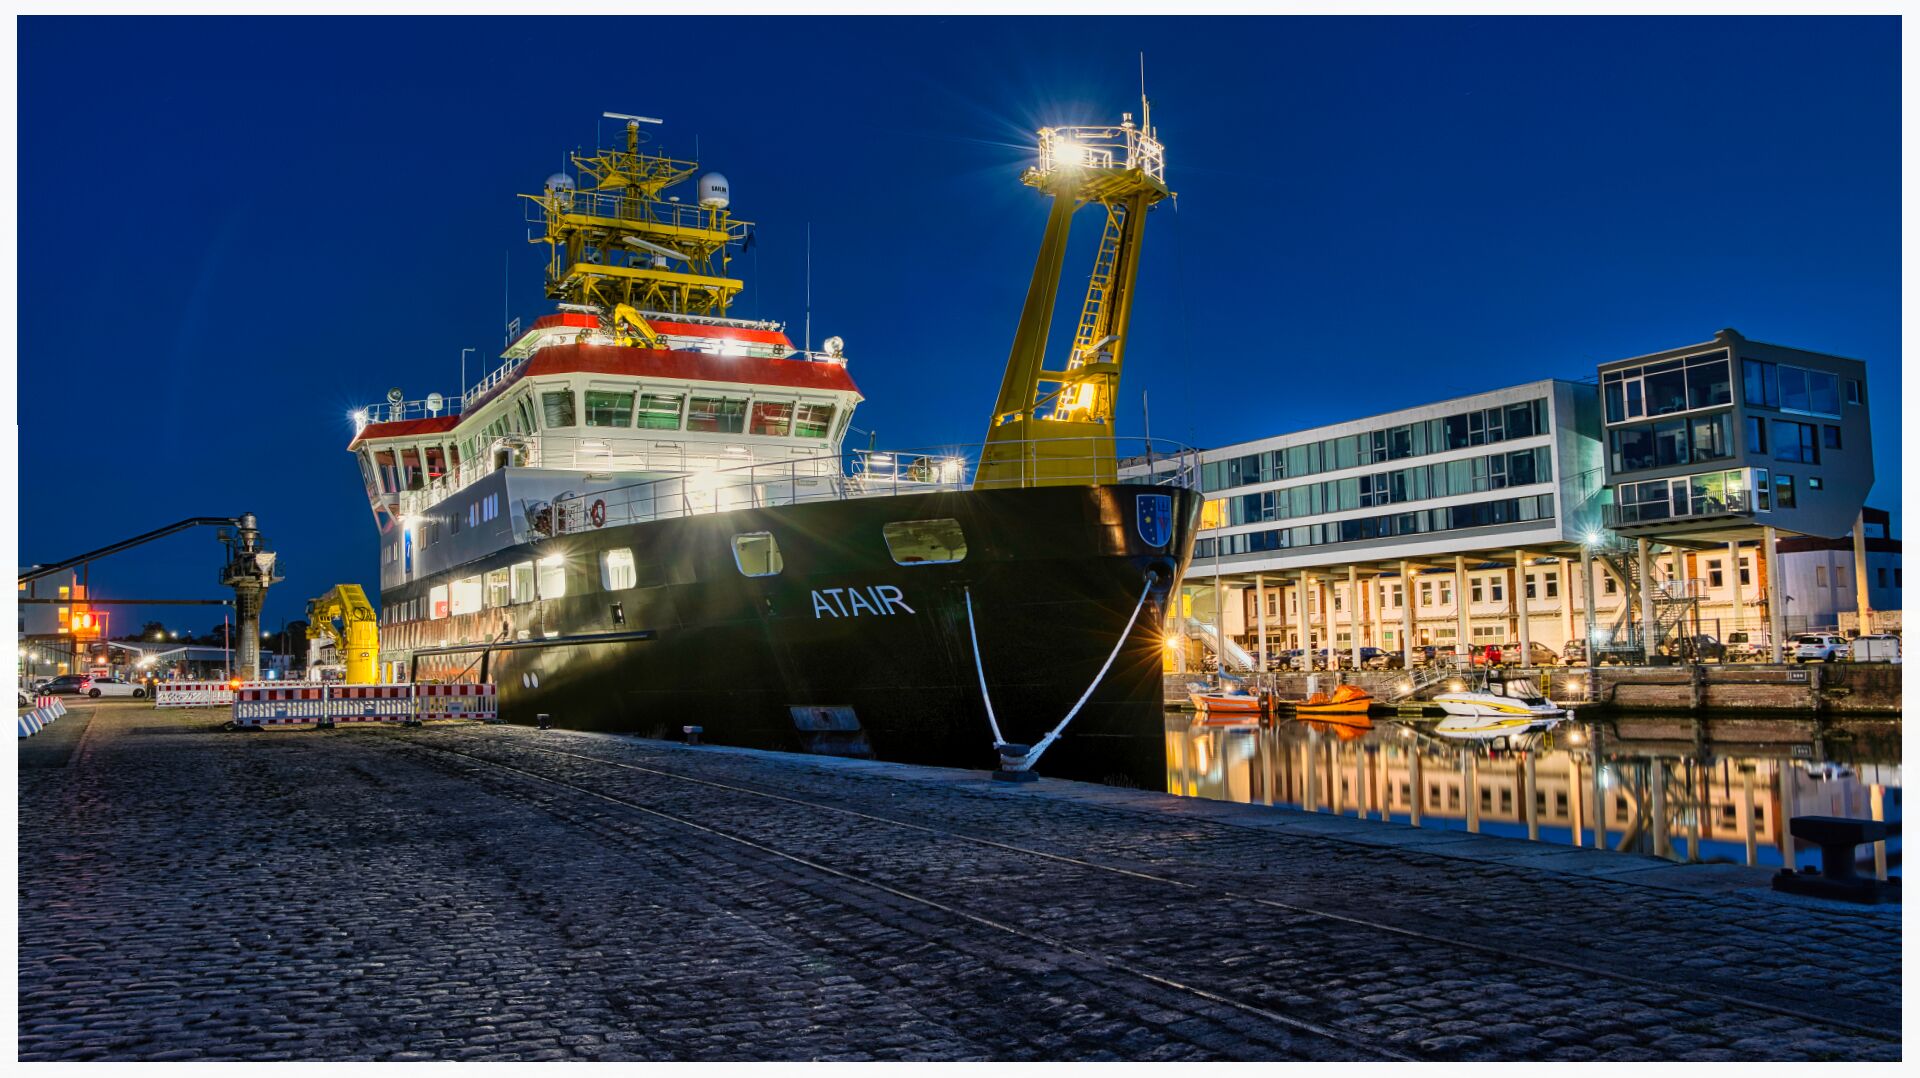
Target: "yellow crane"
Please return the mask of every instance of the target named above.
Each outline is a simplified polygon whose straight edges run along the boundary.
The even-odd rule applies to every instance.
[[[376,658],[378,650],[377,615],[360,585],[340,584],[307,605],[309,639],[331,639],[345,666],[345,679],[348,684],[362,685],[376,683]]]
[[[1038,164],[1024,173],[1021,181],[1048,194],[1052,200],[1037,261],[1012,346],[976,479],[976,488],[1113,483],[1117,474],[1113,420],[1147,209],[1172,193],[1164,182],[1164,151],[1150,122],[1150,110],[1144,98],[1140,125],[1127,113],[1118,127],[1065,127],[1041,129]],[[1084,204],[1099,204],[1106,218],[1071,349],[1058,370],[1044,367],[1048,334],[1061,279],[1072,215]]]

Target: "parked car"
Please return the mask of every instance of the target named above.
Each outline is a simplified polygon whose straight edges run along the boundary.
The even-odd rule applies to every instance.
[[[1560,656],[1549,647],[1537,641],[1529,641],[1528,660],[1523,664],[1519,663],[1522,650],[1518,641],[1500,645],[1504,663],[1517,664],[1533,667],[1553,666],[1559,664]]]
[[[1691,637],[1691,652],[1696,662],[1727,662],[1728,647],[1710,634],[1696,634]],[[1681,638],[1661,644],[1658,650],[1660,654],[1675,658],[1684,657],[1686,653]]]
[[[1578,665],[1586,665],[1587,661],[1585,641],[1576,639],[1566,643],[1562,651],[1561,660],[1564,664],[1571,666]]]
[[[1375,647],[1362,647],[1361,652],[1361,666],[1365,669],[1396,669],[1404,666],[1404,657],[1399,651],[1390,651]]]
[[[86,695],[93,698],[107,697],[127,697],[144,698],[147,694],[144,683],[109,676],[92,678]]]
[[[1764,661],[1771,656],[1771,641],[1770,632],[1765,629],[1744,629],[1731,631],[1725,641],[1727,661]]]
[[[1822,633],[1800,635],[1795,641],[1795,658],[1802,663],[1817,661],[1832,662],[1849,658],[1851,653],[1849,642],[1838,635]]]
[[[39,688],[38,693],[44,695],[87,695],[91,687],[92,680],[88,675],[70,674],[56,677],[47,682]]]

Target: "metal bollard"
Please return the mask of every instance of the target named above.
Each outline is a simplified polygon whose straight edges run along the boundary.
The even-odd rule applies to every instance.
[[[551,716],[547,713],[538,713],[536,716],[536,723],[537,729],[543,730],[547,730],[551,728]]]
[[[703,727],[696,725],[685,725],[682,729],[686,744],[691,745],[699,745]]]
[[[997,781],[1019,783],[1038,781],[1039,775],[1022,767],[1032,750],[1030,746],[1018,744],[1002,743],[994,746],[999,758],[1000,767],[991,773],[991,778]]]

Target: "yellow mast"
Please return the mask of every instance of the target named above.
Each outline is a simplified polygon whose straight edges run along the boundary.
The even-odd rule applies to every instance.
[[[1038,257],[987,436],[975,487],[1086,485],[1114,482],[1117,472],[1113,428],[1117,394],[1147,209],[1171,193],[1164,181],[1164,149],[1154,133],[1145,99],[1139,127],[1128,113],[1119,127],[1070,127],[1041,129],[1038,164],[1025,172],[1021,181],[1048,194],[1052,200]],[[1071,349],[1061,370],[1044,368],[1045,351],[1074,211],[1089,203],[1103,207],[1104,226]]]
[[[694,176],[698,163],[642,152],[641,123],[660,124],[658,119],[607,112],[606,117],[626,121],[626,148],[571,155],[580,181],[562,173],[550,178],[541,195],[521,195],[532,203],[528,219],[545,227],[531,242],[550,245],[545,294],[553,300],[596,307],[608,318],[620,307],[614,331],[628,343],[658,347],[657,339],[640,313],[723,316],[745,282],[725,275],[730,258],[729,244],[745,241],[750,224],[730,217],[725,179],[712,172],[700,178],[696,204],[663,197],[663,191]]]

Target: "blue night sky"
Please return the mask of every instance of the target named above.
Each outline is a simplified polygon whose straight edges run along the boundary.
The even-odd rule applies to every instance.
[[[603,109],[665,117],[660,144],[730,176],[736,214],[759,223],[757,248],[732,265],[750,284],[734,312],[803,326],[805,230],[813,227],[813,339],[842,335],[867,402],[854,421],[896,447],[977,441],[983,434],[1040,236],[1044,200],[1016,182],[1038,125],[1109,120],[1136,107],[1140,49],[1178,200],[1150,222],[1129,355],[1122,430],[1140,431],[1139,392],[1150,391],[1153,434],[1214,446],[1547,376],[1592,379],[1596,362],[1704,340],[1726,325],[1753,338],[1865,359],[1875,408],[1876,504],[1899,509],[1899,41],[1897,20],[715,20],[176,20],[26,18],[19,32],[21,501],[21,561],[51,561],[186,516],[257,512],[288,577],[267,599],[270,628],[336,581],[377,582],[376,534],[347,444],[349,409],[400,385],[410,398],[455,390],[462,347],[479,347],[468,375],[491,365],[501,345],[503,259],[514,316],[548,311],[520,203],[573,147],[618,135]],[[203,531],[99,563],[92,580],[99,595],[217,596],[218,545]],[[199,629],[219,618],[212,607],[116,612],[116,633],[148,616]],[[1076,306],[1084,259],[1075,254],[1063,303]],[[1077,237],[1090,249],[1098,224],[1085,214]]]

